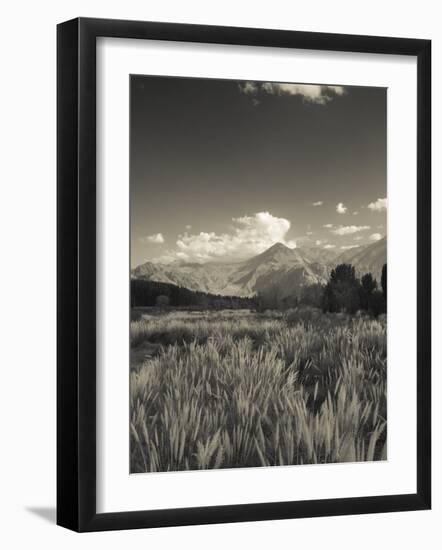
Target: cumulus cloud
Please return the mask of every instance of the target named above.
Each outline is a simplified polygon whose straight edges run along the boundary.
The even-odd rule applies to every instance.
[[[249,81],[239,84],[239,88],[241,92],[248,95],[255,96],[259,94],[295,96],[300,96],[306,102],[317,104],[324,105],[336,97],[344,95],[345,91],[344,87],[340,86],[315,85],[309,84],[276,83],[270,82],[255,82]]]
[[[336,245],[331,244],[327,244],[322,248],[327,249],[331,249],[336,248]]]
[[[192,262],[204,262],[212,260],[238,259],[252,256],[262,252],[277,242],[281,242],[292,248],[296,247],[296,242],[292,240],[285,240],[291,225],[289,220],[277,217],[268,212],[259,212],[249,216],[244,216],[232,219],[233,225],[228,232],[221,233],[209,232],[201,232],[197,234],[190,234],[186,232],[178,236],[176,243],[176,249],[167,251],[166,255],[161,258],[162,261],[180,260]]]
[[[185,228],[187,230],[191,230],[192,226],[190,225],[186,225]]]
[[[330,229],[334,227],[334,225],[330,223],[323,225],[324,228],[326,228]]]
[[[353,234],[358,232],[370,229],[370,226],[357,226],[353,225],[349,226],[342,226],[342,225],[332,230],[332,233],[341,236]]]
[[[387,209],[387,198],[378,198],[376,201],[371,203],[367,206],[370,210],[379,212],[383,211]]]
[[[354,211],[353,214],[354,215],[358,215],[359,212],[358,211]]]
[[[140,238],[141,242],[146,243],[163,244],[165,241],[164,237],[161,233],[157,233],[152,235]]]
[[[259,89],[259,84],[255,82],[249,81],[242,83],[239,84],[239,88],[242,93],[249,95],[254,95],[258,93]]]
[[[373,234],[369,236],[369,240],[373,242],[380,240],[383,236],[379,233],[373,233]]]
[[[336,212],[340,214],[345,214],[347,211],[347,207],[341,202],[337,204],[336,208]]]
[[[355,248],[357,248],[360,246],[358,245],[347,245],[339,247],[343,250],[347,250]]]
[[[315,207],[321,206],[323,205],[323,201],[315,201],[317,202],[313,202],[312,205]]]

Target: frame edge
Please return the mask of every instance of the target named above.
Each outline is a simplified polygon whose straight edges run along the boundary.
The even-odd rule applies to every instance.
[[[425,40],[417,57],[417,215],[418,226],[417,245],[417,494],[421,498],[427,509],[431,509],[431,40]]]
[[[78,303],[78,260],[77,245],[78,211],[77,197],[78,185],[78,59],[79,29],[78,20],[71,20],[57,26],[57,521],[58,525],[78,531],[79,507],[78,494],[79,480],[78,427],[78,319],[77,311]]]

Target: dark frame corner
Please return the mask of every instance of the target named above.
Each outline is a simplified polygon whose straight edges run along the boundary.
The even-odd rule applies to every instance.
[[[76,531],[91,531],[279,519],[418,510],[431,508],[431,231],[431,41],[426,40],[240,28],[81,18],[61,23],[57,29],[57,230],[57,524]],[[212,507],[96,514],[96,499],[96,373],[95,369],[96,289],[95,275],[96,247],[94,236],[96,229],[96,137],[96,37],[110,37],[293,48],[416,56],[417,60],[418,103],[417,138],[418,291],[417,372],[417,493],[412,494],[372,497],[235,505]]]

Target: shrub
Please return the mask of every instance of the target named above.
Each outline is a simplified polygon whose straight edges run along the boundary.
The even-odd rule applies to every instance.
[[[304,325],[309,323],[311,324],[317,322],[321,317],[321,311],[317,308],[310,306],[300,306],[296,308],[288,310],[284,317],[288,325],[295,325],[299,323],[304,324]]]

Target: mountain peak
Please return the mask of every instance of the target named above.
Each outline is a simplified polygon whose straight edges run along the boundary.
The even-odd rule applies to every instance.
[[[266,254],[270,252],[284,251],[291,250],[291,249],[282,243],[281,242],[277,242],[265,251],[264,250],[263,254]]]
[[[279,257],[291,257],[295,250],[288,247],[281,242],[277,242],[260,254],[251,258],[249,261],[253,261],[257,260],[268,259]]]
[[[277,242],[269,248],[263,252],[247,260],[246,265],[253,265],[258,264],[262,262],[274,261],[281,262],[285,262],[293,259],[298,257],[298,253],[296,249],[292,249],[280,242]]]

